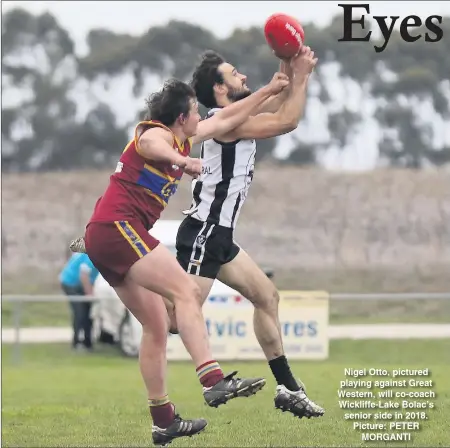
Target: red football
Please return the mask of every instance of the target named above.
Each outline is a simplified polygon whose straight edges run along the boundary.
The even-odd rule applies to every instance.
[[[269,17],[266,22],[264,28],[264,32],[267,42],[274,52],[276,56],[282,59],[288,59],[296,55],[302,47],[304,40],[304,30],[298,21],[294,18],[285,14],[277,13]]]

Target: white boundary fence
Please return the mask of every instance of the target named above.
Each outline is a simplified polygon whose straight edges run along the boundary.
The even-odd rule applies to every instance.
[[[118,300],[114,297],[106,297],[68,296],[63,294],[53,295],[10,295],[6,294],[2,296],[2,302],[9,302],[13,303],[13,315],[14,343],[13,356],[17,361],[20,356],[20,336],[22,312],[24,303],[42,303],[49,302],[58,303],[72,301],[78,302],[108,300]],[[450,292],[442,293],[368,293],[364,294],[360,293],[329,293],[329,302],[349,300],[359,300],[363,301],[370,300],[385,301],[437,300],[450,300]]]

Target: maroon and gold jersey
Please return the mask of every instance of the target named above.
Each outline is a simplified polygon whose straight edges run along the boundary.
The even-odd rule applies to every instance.
[[[139,136],[148,129],[152,127],[161,127],[171,132],[169,128],[156,121],[146,121],[139,123],[136,127],[134,139],[128,143],[119,160],[115,173],[111,175],[109,184],[103,196],[98,200],[90,222],[99,222],[118,221],[130,219],[139,219],[146,228],[150,229],[168,203],[169,199],[176,191],[183,173],[182,170],[169,163],[149,161],[139,153],[138,142]],[[182,146],[173,133],[173,146],[182,156],[189,156],[191,149],[191,142],[188,138]]]

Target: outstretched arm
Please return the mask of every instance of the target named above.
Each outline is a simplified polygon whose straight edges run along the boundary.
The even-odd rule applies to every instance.
[[[305,77],[301,80],[295,80],[290,95],[280,108],[276,113],[262,113],[248,118],[246,122],[239,127],[232,131],[232,140],[241,139],[263,139],[277,136],[288,133],[296,129],[300,120],[303,115],[307,96],[307,89],[308,77]]]
[[[290,92],[288,98],[276,113],[262,113],[248,118],[243,124],[226,135],[221,140],[226,141],[240,139],[263,139],[278,136],[293,131],[297,127],[300,120],[303,115],[307,96],[307,86],[310,74],[316,64],[317,60],[309,47],[305,47],[299,55],[292,60],[292,65],[294,74]]]
[[[273,113],[277,112],[282,105],[287,99],[289,95],[291,88],[292,84],[276,95],[273,95],[263,102],[260,106],[256,108],[256,114],[265,113]],[[286,74],[292,82],[293,76],[293,70],[290,64],[290,60],[280,60],[280,72]]]
[[[193,144],[197,144],[214,137],[229,132],[244,122],[254,110],[258,106],[261,104],[273,94],[277,93],[287,86],[289,82],[285,75],[277,73],[269,84],[263,87],[248,97],[232,104],[215,113],[210,119],[200,122],[197,129],[197,133],[193,138]]]

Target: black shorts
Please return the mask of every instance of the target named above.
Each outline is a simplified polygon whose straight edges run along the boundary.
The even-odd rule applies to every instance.
[[[176,241],[177,257],[180,264],[187,273],[213,279],[216,278],[221,266],[233,260],[239,252],[240,248],[233,240],[233,229],[197,220],[191,217],[188,217],[184,219],[179,228]]]

